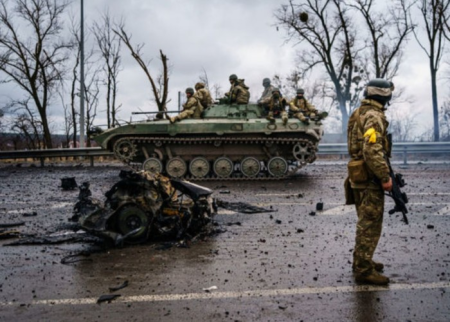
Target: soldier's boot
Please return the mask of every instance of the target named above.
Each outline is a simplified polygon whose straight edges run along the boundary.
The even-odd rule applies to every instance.
[[[288,121],[288,117],[286,115],[282,117],[283,125],[286,125]]]
[[[379,272],[383,271],[384,267],[384,264],[377,262],[373,261],[373,266],[376,271]]]
[[[366,284],[382,285],[386,285],[390,283],[390,279],[374,270],[367,274],[357,274],[355,275],[355,279],[357,283]]]
[[[378,272],[382,272],[384,268],[384,264],[378,262],[372,261],[373,268]],[[352,271],[354,272],[356,271],[356,267],[354,263],[352,265]]]
[[[271,122],[274,122],[275,120],[273,116],[273,112],[269,112],[266,118],[268,120]]]

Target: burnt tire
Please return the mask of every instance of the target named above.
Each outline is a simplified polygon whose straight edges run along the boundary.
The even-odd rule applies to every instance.
[[[128,242],[141,242],[147,239],[148,232],[151,221],[151,217],[146,212],[136,205],[130,204],[131,205],[126,205],[119,209],[116,216],[117,229],[120,234],[125,235],[135,230],[139,229],[137,232],[129,236],[126,240]]]

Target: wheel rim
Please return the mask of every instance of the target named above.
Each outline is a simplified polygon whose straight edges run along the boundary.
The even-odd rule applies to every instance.
[[[149,219],[146,213],[142,209],[135,205],[128,205],[119,210],[117,224],[118,222],[118,229],[121,234],[125,235],[134,230],[139,229],[136,233],[128,237],[128,239],[133,240],[139,240],[145,237],[147,229],[149,225]]]
[[[269,174],[275,177],[277,177],[285,175],[287,171],[288,167],[287,161],[283,158],[281,157],[272,157],[268,162],[268,166],[267,166]]]
[[[155,158],[150,158],[144,161],[142,168],[145,172],[146,171],[156,174],[157,173],[161,173],[163,168],[162,162],[159,159]]]
[[[136,154],[136,149],[135,145],[129,140],[127,139],[124,139],[117,141],[114,146],[114,152],[117,158],[123,161],[130,161]]]
[[[219,177],[227,177],[231,175],[233,171],[233,162],[228,158],[224,157],[220,157],[215,161],[214,166],[214,173]]]
[[[167,174],[171,177],[178,178],[179,178],[185,175],[187,168],[185,161],[179,157],[176,157],[171,159],[167,162],[166,169]]]
[[[210,169],[210,165],[207,159],[206,159],[202,157],[198,157],[193,159],[190,163],[189,168],[191,174],[195,177],[204,177],[209,173]]]
[[[247,157],[241,161],[241,172],[247,177],[253,177],[257,175],[260,172],[261,168],[260,162],[255,158],[253,157]]]

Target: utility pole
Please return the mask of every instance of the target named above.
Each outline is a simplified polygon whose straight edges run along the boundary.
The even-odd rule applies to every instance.
[[[80,127],[79,125],[80,131],[80,147],[83,148],[85,147],[85,117],[84,104],[85,100],[84,71],[84,0],[81,0],[81,10],[80,29],[81,33],[80,38]]]

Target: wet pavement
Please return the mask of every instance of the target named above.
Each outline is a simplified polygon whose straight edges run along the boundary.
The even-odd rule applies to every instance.
[[[393,282],[387,287],[361,286],[354,282],[351,267],[356,215],[352,207],[344,206],[342,187],[345,176],[345,164],[320,163],[303,168],[296,178],[280,181],[232,182],[199,182],[215,191],[215,197],[228,202],[244,202],[278,211],[250,214],[221,208],[215,218],[225,232],[190,244],[190,248],[162,247],[157,242],[105,250],[83,239],[54,245],[3,246],[16,239],[0,240],[0,321],[39,321],[67,320],[82,321],[315,321],[450,321],[450,164],[421,164],[395,168],[403,173],[408,184],[404,189],[409,197],[409,226],[401,222],[401,215],[385,215],[383,234],[374,259],[385,264],[385,273]],[[78,190],[63,191],[60,187],[62,177],[75,177],[78,184],[90,180],[92,195],[100,199],[117,179],[121,166],[87,168],[77,167],[18,168],[11,166],[0,168],[0,223],[26,222],[15,229],[23,234],[40,234],[57,236],[74,233],[68,225]],[[75,257],[78,261],[62,264],[61,259],[83,251],[92,255]],[[96,303],[101,295],[121,294],[110,302]],[[129,285],[113,293],[109,288],[121,286],[127,280]],[[325,203],[322,211],[315,210],[318,202]],[[387,198],[387,210],[394,204]],[[34,212],[37,216],[22,216]]]

